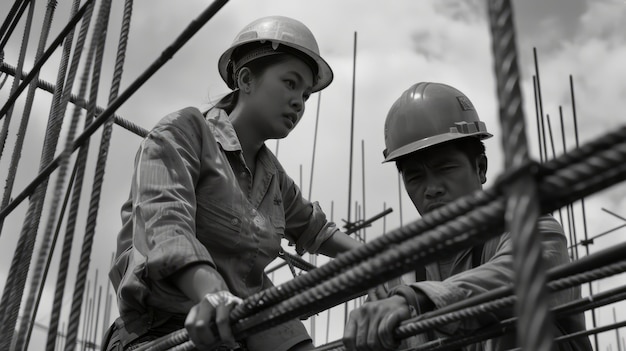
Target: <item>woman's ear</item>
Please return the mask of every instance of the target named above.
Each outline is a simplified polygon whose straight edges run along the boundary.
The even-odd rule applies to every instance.
[[[486,182],[486,177],[487,167],[488,163],[486,155],[482,154],[477,157],[476,162],[476,167],[481,184],[485,184]]]
[[[245,93],[249,93],[251,90],[253,81],[253,77],[252,73],[248,67],[244,67],[239,70],[239,71],[237,75],[237,85],[241,91]]]

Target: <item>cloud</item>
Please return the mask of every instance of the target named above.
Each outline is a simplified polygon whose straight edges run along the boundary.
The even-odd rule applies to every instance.
[[[331,216],[339,223],[347,217],[348,175],[354,31],[358,32],[356,75],[352,212],[357,200],[362,206],[361,139],[365,145],[365,181],[367,216],[380,212],[384,206],[395,209],[386,219],[386,231],[400,225],[400,198],[404,223],[417,218],[417,214],[403,190],[400,197],[396,168],[391,164],[382,165],[383,125],[389,107],[402,92],[417,81],[439,81],[455,86],[469,96],[494,137],[486,142],[491,165],[487,176],[492,182],[502,171],[501,133],[498,120],[490,36],[484,1],[392,1],[382,5],[377,2],[320,0],[315,2],[298,0],[245,1],[230,2],[118,111],[120,115],[148,129],[168,113],[189,105],[206,107],[211,99],[228,91],[216,70],[217,59],[244,25],[261,16],[277,14],[298,18],[315,33],[323,56],[335,71],[335,81],[322,94],[312,195]],[[585,142],[623,124],[624,97],[626,93],[626,60],[624,23],[626,7],[620,0],[586,1],[581,0],[527,1],[514,1],[528,136],[534,156],[538,154],[531,78],[534,71],[531,47],[538,47],[544,109],[556,126],[559,105],[564,107],[569,149],[574,145],[568,76],[574,75],[581,142]],[[135,2],[122,89],[128,86],[179,34],[207,5],[206,1],[195,0],[174,5],[169,1]],[[115,126],[103,190],[90,275],[98,267],[100,278],[104,276],[120,225],[119,210],[128,193],[134,157],[140,138]],[[308,196],[317,98],[312,96],[301,124],[289,137],[280,141],[279,158],[292,178],[300,184],[300,168],[302,164],[303,193]],[[22,166],[16,183],[16,192],[35,174],[50,101],[48,93],[38,92]],[[597,207],[604,206],[626,215],[625,190],[623,185],[589,198],[588,207],[590,233],[599,233],[611,224]],[[114,2],[98,103],[105,106],[112,72],[122,9],[122,2]],[[8,219],[0,239],[0,273],[6,273],[25,210],[23,205]],[[82,202],[85,210],[90,191],[95,154],[91,152]],[[55,81],[59,58],[57,53],[41,73],[44,80]],[[14,36],[5,50],[7,63],[15,64],[20,38]],[[61,1],[57,10],[54,33],[68,17],[69,5]],[[384,231],[380,220],[367,230],[368,238],[376,237]],[[0,162],[0,180],[4,180],[10,146]],[[31,44],[26,67],[32,66],[35,44]],[[82,212],[77,231],[83,232],[86,213]],[[39,29],[34,27],[31,43],[36,43]],[[276,141],[267,141],[270,150],[275,150]],[[5,99],[10,80],[0,93]],[[41,6],[37,10],[39,20],[44,10]],[[98,142],[97,136],[92,142],[93,151]],[[75,244],[79,247],[83,239],[77,237]],[[607,237],[606,246],[616,237]]]

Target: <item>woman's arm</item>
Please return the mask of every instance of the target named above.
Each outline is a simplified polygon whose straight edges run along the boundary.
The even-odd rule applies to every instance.
[[[190,300],[197,304],[209,293],[215,293],[219,291],[228,291],[228,287],[222,278],[210,265],[203,263],[196,264],[193,264],[183,268],[171,277],[172,283],[178,287],[180,291],[184,293]]]
[[[327,256],[332,257],[336,257],[340,253],[351,250],[363,244],[341,231],[336,231],[331,237],[322,243],[320,247],[319,252]]]

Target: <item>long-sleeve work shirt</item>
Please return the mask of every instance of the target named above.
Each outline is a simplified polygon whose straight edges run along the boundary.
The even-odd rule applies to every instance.
[[[482,265],[472,268],[472,249],[470,248],[426,266],[426,281],[410,283],[411,287],[424,293],[432,300],[437,309],[503,286],[512,285],[514,276],[512,239],[510,233],[503,233],[485,243],[480,261]],[[569,262],[566,239],[560,224],[550,216],[541,216],[537,223],[538,238],[542,242],[544,267],[551,268]],[[470,331],[492,323],[497,320],[513,316],[513,309],[503,309],[491,315],[457,322],[440,329],[439,336],[452,335],[460,331]],[[515,332],[463,348],[468,351],[491,350],[506,350],[516,347]],[[554,332],[554,337],[585,329],[584,315],[581,313],[558,319]],[[550,306],[556,306],[581,298],[580,288],[576,287],[558,292],[550,295]],[[558,345],[558,350],[586,351],[591,349],[588,337],[581,337]],[[420,340],[412,340],[414,344]]]
[[[129,199],[123,206],[121,214],[123,226],[118,238],[116,261],[110,273],[110,278],[117,292],[119,310],[127,332],[132,335],[140,335],[152,326],[157,326],[171,314],[185,315],[194,304],[166,279],[188,265],[205,262],[219,273],[233,294],[243,298],[272,286],[263,269],[278,256],[281,238],[286,238],[300,252],[307,251],[313,253],[339,229],[327,220],[317,203],[311,203],[303,198],[300,191],[272,153],[264,146],[258,153],[254,176],[246,165],[236,133],[225,111],[215,108],[210,110],[205,117],[197,108],[187,108],[171,114],[162,119],[143,141],[137,154]]]

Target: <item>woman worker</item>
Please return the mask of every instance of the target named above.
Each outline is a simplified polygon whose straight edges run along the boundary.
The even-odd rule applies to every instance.
[[[293,320],[235,343],[228,322],[229,311],[242,299],[272,286],[263,269],[278,256],[281,238],[286,238],[300,252],[321,253],[331,257],[357,246],[358,242],[338,230],[334,223],[329,222],[317,203],[308,202],[276,158],[263,143],[267,140],[285,138],[302,118],[308,97],[329,85],[333,78],[332,70],[321,57],[315,38],[305,25],[291,18],[273,16],[259,19],[246,26],[220,58],[218,64],[220,75],[233,91],[204,114],[195,108],[186,108],[164,117],[143,141],[137,154],[129,199],[122,207],[123,228],[119,234],[115,265],[109,275],[117,293],[120,316],[108,332],[107,350],[130,350],[185,326],[190,338],[199,349],[211,342],[211,327],[216,324],[222,344],[221,350],[244,349],[252,351],[306,350],[313,346],[301,321]]]

